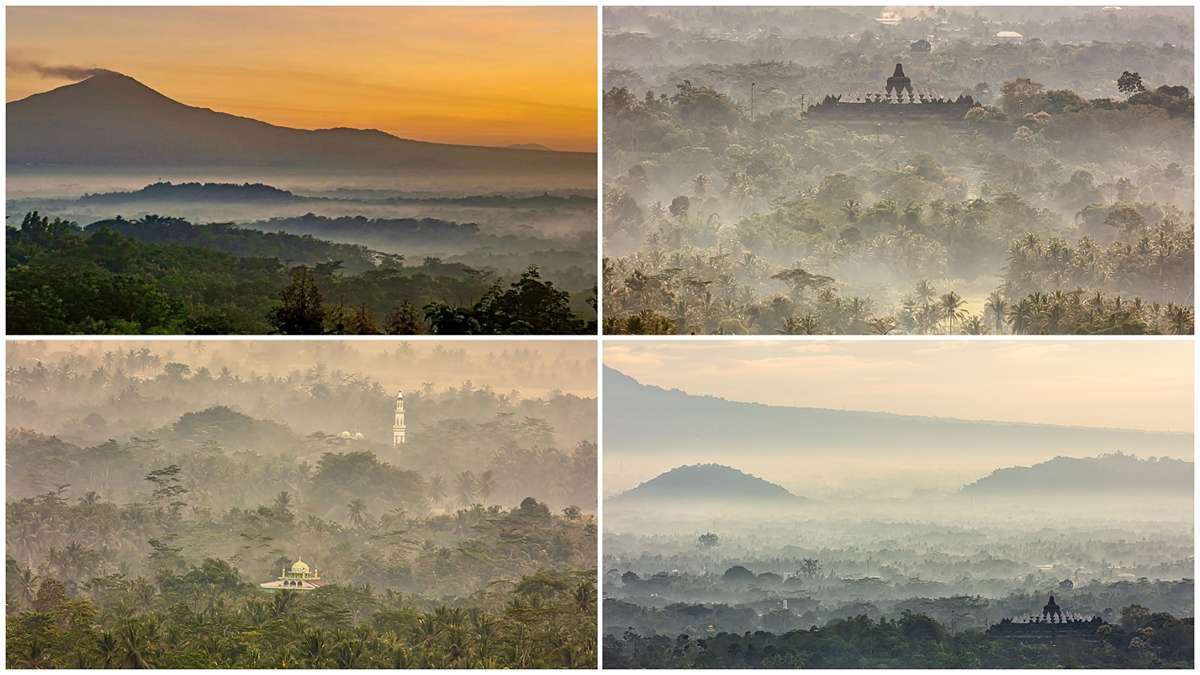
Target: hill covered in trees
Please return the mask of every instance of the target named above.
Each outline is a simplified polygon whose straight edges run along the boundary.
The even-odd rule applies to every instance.
[[[227,201],[267,203],[301,201],[308,199],[296,195],[289,191],[260,183],[249,184],[213,183],[186,182],[177,184],[167,181],[160,181],[136,190],[85,194],[78,199],[79,203],[90,204],[119,203],[126,204],[192,201],[210,202],[215,201]]]
[[[1093,457],[1075,458],[1062,456],[1028,467],[1015,467],[1000,469],[964,487],[961,494],[968,496],[996,496],[1049,499],[1090,495],[1127,496],[1154,494],[1161,496],[1174,495],[1190,498],[1194,491],[1194,466],[1192,462],[1169,458],[1140,458],[1134,455],[1114,453]]]
[[[668,504],[682,505],[691,504],[698,506],[727,504],[744,506],[793,505],[804,501],[780,486],[731,467],[713,464],[676,467],[606,501],[613,507],[641,507]]]

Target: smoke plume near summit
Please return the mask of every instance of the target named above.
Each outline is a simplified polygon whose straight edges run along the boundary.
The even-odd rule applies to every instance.
[[[95,75],[115,72],[108,69],[96,67],[89,67],[73,65],[55,65],[42,63],[34,61],[26,60],[22,61],[11,61],[7,64],[9,69],[18,71],[34,73],[44,78],[65,79],[79,81]]]

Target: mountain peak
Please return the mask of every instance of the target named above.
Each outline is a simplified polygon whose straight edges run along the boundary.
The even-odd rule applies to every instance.
[[[119,72],[105,69],[94,69],[89,76],[84,79],[10,103],[64,103],[69,105],[117,107],[144,106],[151,102],[182,105],[132,77]]]

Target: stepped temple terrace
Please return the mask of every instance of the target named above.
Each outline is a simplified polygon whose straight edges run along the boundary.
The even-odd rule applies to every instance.
[[[914,87],[912,80],[905,75],[902,63],[897,63],[892,76],[887,78],[883,91],[828,95],[819,103],[812,106],[806,111],[806,118],[814,122],[855,123],[878,123],[926,120],[961,121],[967,112],[977,104],[971,96],[963,94],[955,98],[950,98],[930,89]]]
[[[986,635],[993,638],[1029,642],[1054,642],[1067,639],[1084,640],[1098,640],[1097,629],[1105,623],[1099,616],[1083,617],[1072,614],[1062,609],[1052,594],[1040,614],[1027,617],[1007,618],[989,628]]]

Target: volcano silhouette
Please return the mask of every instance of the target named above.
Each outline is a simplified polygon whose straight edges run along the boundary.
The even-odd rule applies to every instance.
[[[7,103],[7,160],[8,165],[161,166],[270,166],[305,169],[446,169],[468,171],[518,171],[525,173],[595,172],[595,154],[443,144],[401,138],[378,130],[342,128],[310,130],[290,128],[177,102],[127,75],[104,70],[84,80]]]

